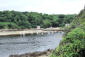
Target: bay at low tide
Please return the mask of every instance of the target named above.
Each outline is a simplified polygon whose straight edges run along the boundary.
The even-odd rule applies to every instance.
[[[58,45],[60,42],[60,41],[62,38],[63,33],[61,32],[55,32],[57,33],[53,33],[47,34],[48,33],[40,34],[36,34],[24,36],[12,36],[0,37],[0,57],[9,57],[9,55],[14,54],[19,54],[30,53],[38,51],[44,51],[48,49],[55,49]]]

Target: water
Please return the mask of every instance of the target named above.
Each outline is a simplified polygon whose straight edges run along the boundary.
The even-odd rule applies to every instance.
[[[55,49],[58,45],[60,42],[60,41],[62,38],[63,33],[59,32],[57,33],[43,34],[34,35],[22,36],[14,36],[0,37],[0,57],[9,57],[9,55],[14,54],[21,54],[33,52],[38,51],[43,51],[49,49]]]

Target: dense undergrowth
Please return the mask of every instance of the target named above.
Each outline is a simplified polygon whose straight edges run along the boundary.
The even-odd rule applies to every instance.
[[[50,57],[85,57],[85,9],[81,11],[79,15],[75,18],[68,28],[65,29],[66,31],[64,36],[63,39],[59,45],[52,53]]]

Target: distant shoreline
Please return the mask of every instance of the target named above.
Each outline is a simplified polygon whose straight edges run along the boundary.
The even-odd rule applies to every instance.
[[[53,32],[51,33],[56,32],[61,30],[58,28],[48,28],[46,29],[21,29],[23,30],[17,29],[4,29],[0,30],[0,36],[11,36],[18,35],[22,35],[29,34],[27,35],[32,34],[47,33],[51,32]]]

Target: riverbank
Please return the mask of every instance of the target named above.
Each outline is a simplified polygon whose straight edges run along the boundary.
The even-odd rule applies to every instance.
[[[46,29],[30,29],[18,30],[14,29],[16,30],[8,29],[9,30],[4,29],[6,30],[2,29],[4,30],[0,30],[0,36],[9,36],[20,35],[24,35],[29,34],[27,35],[32,34],[36,34],[43,33],[41,34],[45,33],[49,33],[53,32],[51,33],[56,32],[61,30],[58,28],[48,28]]]
[[[18,55],[11,55],[8,57],[50,57],[50,55],[53,50],[48,49],[48,50],[41,52],[28,53],[20,55],[16,54]]]

